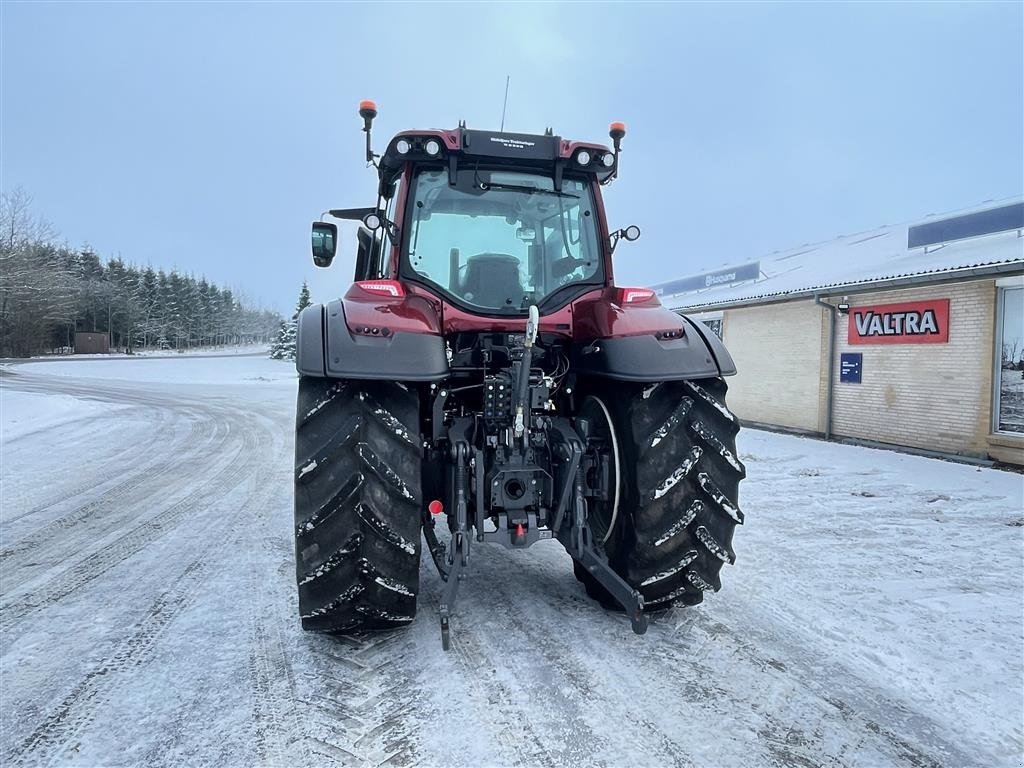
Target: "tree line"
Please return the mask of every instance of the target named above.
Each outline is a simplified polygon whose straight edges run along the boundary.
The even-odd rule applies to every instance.
[[[31,199],[20,189],[0,197],[0,357],[24,357],[44,352],[64,350],[73,345],[75,331],[109,333],[111,348],[129,351],[141,348],[177,349],[269,341],[282,322],[279,313],[256,307],[213,282],[177,271],[140,267],[115,257],[104,262],[88,247],[76,249],[57,244],[54,229],[31,211]]]

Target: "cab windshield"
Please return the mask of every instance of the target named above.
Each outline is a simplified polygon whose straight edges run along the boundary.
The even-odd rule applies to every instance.
[[[601,254],[592,195],[588,182],[566,177],[556,193],[551,175],[506,171],[488,171],[460,168],[455,186],[449,183],[447,170],[421,170],[415,178],[410,195],[404,268],[415,278],[430,283],[459,303],[491,312],[521,313],[532,304],[539,304],[560,289],[581,284],[601,284]]]

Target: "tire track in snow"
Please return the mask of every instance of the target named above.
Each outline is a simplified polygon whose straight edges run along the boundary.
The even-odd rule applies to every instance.
[[[194,455],[185,461],[172,461],[168,450],[86,504],[41,526],[15,541],[0,552],[0,566],[4,571],[5,591],[9,593],[37,576],[30,568],[48,568],[80,553],[82,543],[98,541],[115,529],[123,526],[138,510],[138,506],[151,506],[149,499],[159,492],[162,478],[183,470],[186,466],[202,459],[202,455]],[[218,435],[220,425],[204,421],[195,421],[186,439],[188,445],[203,449],[220,438],[221,445],[228,439],[228,432]],[[140,492],[150,486],[153,490],[147,494]]]
[[[245,511],[251,508],[263,509],[273,491],[273,487],[264,485],[252,493],[229,515],[221,517],[209,531],[208,542],[201,551],[157,598],[113,653],[87,673],[49,714],[20,744],[13,754],[11,765],[37,765],[70,759],[73,755],[68,754],[94,719],[99,708],[114,695],[125,674],[129,675],[148,661],[164,631],[184,612],[196,602],[203,586],[212,580],[219,571],[232,566],[220,562],[219,554],[225,548],[232,550],[241,550],[246,533],[246,527],[240,524]],[[221,486],[226,496],[236,485]],[[223,537],[224,531],[234,531],[233,536]],[[266,442],[256,439],[253,446]],[[266,460],[260,469],[266,469]],[[264,454],[254,454],[258,459]]]
[[[416,679],[416,641],[411,633],[399,630],[385,633],[340,636],[335,638],[308,636],[309,661],[313,673],[305,681],[307,688],[297,702],[305,707],[307,721],[303,738],[307,751],[320,759],[344,765],[373,766],[405,766],[414,764],[419,753],[410,717],[421,694]]]
[[[197,584],[202,581],[205,571],[203,558],[192,561],[171,587],[158,598],[146,615],[120,644],[114,654],[96,666],[80,680],[52,711],[18,746],[5,762],[14,766],[47,764],[57,759],[65,746],[87,727],[101,701],[104,687],[117,685],[116,677],[130,672],[145,661],[162,633],[173,620],[195,600]]]
[[[491,613],[483,629],[473,626],[453,628],[453,638],[465,639],[465,633],[481,636],[476,644],[487,650],[477,664],[483,666],[503,665],[516,680],[533,681],[535,688],[549,690],[545,697],[554,702],[558,717],[540,720],[557,730],[542,737],[548,743],[564,751],[547,756],[550,765],[570,765],[592,763],[595,754],[619,753],[620,762],[635,759],[658,765],[693,766],[685,748],[635,706],[638,699],[648,697],[659,698],[659,689],[639,686],[636,674],[636,661],[644,652],[645,638],[635,638],[625,617],[602,610],[597,603],[584,596],[583,589],[571,574],[568,555],[551,547],[529,554],[530,563],[518,562],[523,553],[511,553],[490,545],[477,548],[476,558],[487,558],[486,572],[478,568],[464,587],[478,593]],[[580,619],[603,628],[609,647],[623,656],[601,667],[572,638],[574,633],[552,634],[551,627]],[[512,718],[537,718],[538,705],[530,695],[519,696],[523,710]],[[503,647],[507,637],[521,638],[525,654],[509,658]],[[558,580],[552,570],[564,562],[564,578]],[[611,722],[615,724],[614,739],[609,738]],[[525,581],[531,594],[523,596]],[[618,683],[618,688],[608,688],[611,681]],[[611,765],[617,764],[617,758],[609,758]],[[527,612],[520,606],[533,605]]]
[[[488,604],[511,606],[501,617],[511,626],[501,628],[500,633],[526,639],[525,646],[531,649],[516,677],[534,677],[540,685],[546,683],[560,701],[559,720],[565,720],[574,739],[584,730],[582,752],[563,756],[562,764],[586,763],[596,751],[603,753],[612,748],[624,750],[629,756],[642,755],[651,764],[683,767],[695,764],[685,754],[685,749],[649,719],[638,714],[630,687],[637,685],[636,662],[650,638],[636,638],[624,616],[614,615],[615,622],[606,622],[610,615],[595,602],[584,597],[580,584],[578,600],[565,594],[565,584],[571,578],[575,587],[578,583],[566,567],[566,580],[554,579],[546,558],[529,563],[530,578],[541,604],[537,609],[541,615],[526,617],[518,607],[520,596],[516,591],[516,574],[522,575],[522,564],[515,562],[516,554],[500,551],[493,554],[501,558],[498,573],[488,580],[488,588],[498,594],[488,595]],[[599,669],[580,650],[579,646],[564,636],[552,635],[550,628],[570,614],[580,615],[583,611],[592,615],[593,620],[608,624],[611,647],[621,649],[622,660]],[[586,724],[596,705],[603,720],[613,712],[616,722],[623,726],[615,733],[615,744],[608,744],[607,731]],[[610,675],[619,685],[619,696],[612,700],[605,685]],[[633,692],[657,697],[654,689],[647,688]],[[569,740],[556,737],[550,741],[565,745]],[[496,647],[494,642],[486,642],[486,647]],[[545,614],[551,614],[551,622],[544,619]]]
[[[289,660],[284,652],[279,634],[262,622],[260,617],[253,614],[251,645],[248,662],[248,675],[254,700],[252,720],[254,747],[258,764],[285,765],[290,764],[280,731],[293,734],[297,729],[294,705],[294,681]],[[287,692],[282,695],[275,690],[282,672]],[[309,762],[305,758],[301,764]]]
[[[32,487],[32,493],[42,490],[49,493],[48,499],[19,513],[9,514],[9,508],[29,494],[26,488],[14,500],[5,495],[5,516],[2,524],[6,529],[24,519],[37,515],[91,491],[102,485],[120,478],[109,478],[109,467],[121,465],[122,460],[139,450],[137,445],[129,444],[121,447],[109,456],[102,452],[105,446],[98,446],[98,451],[92,451],[86,456],[76,456],[76,472],[72,475],[64,473],[52,478],[45,489]],[[151,442],[157,440],[168,431],[167,419],[170,413],[167,409],[158,409],[156,417],[148,432]],[[111,418],[140,418],[136,408],[126,409],[107,415],[84,419],[76,419],[70,426],[80,427],[95,420],[102,420],[108,424]],[[68,424],[59,424],[48,429],[62,429],[61,441],[68,444],[79,442],[74,434],[67,434]],[[6,454],[10,456],[10,444],[4,439]],[[39,430],[22,437],[39,436]],[[86,480],[81,479],[86,472]]]
[[[247,670],[250,689],[254,698],[252,726],[257,763],[265,765],[309,765],[313,761],[304,741],[294,736],[304,730],[297,701],[295,673],[292,660],[286,650],[282,621],[277,618],[274,607],[281,604],[283,595],[274,593],[268,586],[276,582],[268,569],[269,563],[255,562],[253,571],[265,577],[258,576],[252,586],[255,599],[250,609],[251,635]],[[290,567],[287,574],[288,582],[293,581]],[[293,618],[286,626],[295,626]]]
[[[702,632],[704,640],[700,647],[709,642],[731,661],[728,669],[716,672],[714,666],[720,659],[709,654],[694,654],[685,668],[680,666],[678,652],[688,650],[685,643],[675,639],[679,629],[670,629],[667,620],[651,627],[653,653],[642,661],[641,669],[653,665],[658,674],[672,681],[685,700],[728,702],[731,709],[741,705],[750,693],[729,683],[739,679],[759,679],[762,691],[772,685],[782,691],[799,691],[797,700],[783,702],[796,708],[782,712],[767,709],[759,715],[764,722],[758,730],[758,744],[768,749],[768,756],[785,765],[818,765],[830,749],[822,725],[840,729],[845,743],[853,737],[886,755],[886,759],[919,768],[939,768],[948,764],[975,765],[980,760],[946,740],[942,727],[907,709],[902,703],[866,682],[841,665],[819,657],[806,648],[780,637],[775,627],[768,638],[753,622],[738,632],[700,609],[677,609],[667,616],[685,617],[686,637],[692,641]],[[817,717],[810,724],[798,715],[808,703],[815,705],[816,711],[832,713],[830,718]],[[927,732],[918,745],[910,742],[909,734],[919,734]],[[734,696],[739,689],[743,697]],[[813,732],[804,729],[813,725]]]
[[[251,467],[238,459],[245,456],[257,455],[271,441],[263,434],[256,436],[246,431],[241,448],[234,454],[226,467],[215,474],[204,484],[185,497],[95,552],[87,559],[73,565],[39,588],[16,600],[11,600],[0,606],[0,632],[8,644],[13,641],[12,629],[33,613],[60,601],[102,575],[111,568],[170,532],[188,516],[203,510],[209,501],[208,485],[226,493],[240,484],[252,471]]]

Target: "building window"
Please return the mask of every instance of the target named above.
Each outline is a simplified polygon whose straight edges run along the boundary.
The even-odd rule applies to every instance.
[[[690,320],[699,321],[705,324],[719,339],[723,338],[723,312],[706,312],[708,313],[687,314]]]
[[[997,432],[1024,433],[1024,287],[1000,288],[997,319],[997,385],[995,389],[994,422]]]
[[[703,321],[721,340],[722,336],[722,324],[723,322],[721,318],[717,319]]]

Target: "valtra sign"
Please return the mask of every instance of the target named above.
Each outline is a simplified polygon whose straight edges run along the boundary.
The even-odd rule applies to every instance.
[[[923,301],[851,307],[849,316],[848,343],[852,345],[879,344],[905,344],[948,343],[949,334],[950,300],[946,298]]]

